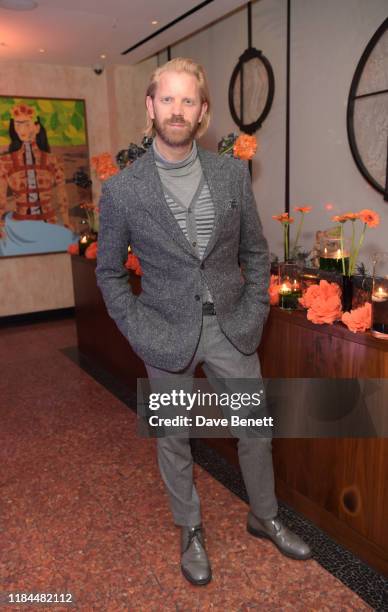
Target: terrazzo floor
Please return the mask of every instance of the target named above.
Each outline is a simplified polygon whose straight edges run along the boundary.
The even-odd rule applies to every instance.
[[[73,593],[72,605],[7,605],[0,609],[15,610],[42,609],[94,611],[223,611],[329,611],[372,610],[366,603],[313,559],[303,562],[287,559],[268,541],[254,539],[245,532],[247,505],[196,463],[195,468],[196,483],[201,499],[207,546],[213,569],[213,581],[205,587],[194,587],[181,576],[179,557],[179,531],[172,522],[166,496],[156,463],[155,440],[137,438],[135,413],[61,351],[76,344],[75,324],[71,318],[61,320],[0,328],[0,395],[1,417],[0,450],[1,521],[0,536],[0,579],[3,598],[8,592]]]

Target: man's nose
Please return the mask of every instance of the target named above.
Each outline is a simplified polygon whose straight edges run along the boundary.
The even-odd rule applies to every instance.
[[[173,104],[172,113],[174,116],[179,115],[183,117],[184,115],[184,109],[183,102],[178,100],[175,100]]]

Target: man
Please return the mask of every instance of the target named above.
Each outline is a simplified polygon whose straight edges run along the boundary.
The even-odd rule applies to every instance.
[[[197,147],[195,140],[207,130],[210,114],[209,93],[203,68],[190,59],[177,58],[157,69],[152,76],[146,96],[148,126],[145,134],[155,136],[153,146],[131,167],[105,183],[100,208],[100,225],[97,279],[109,312],[138,355],[144,360],[150,382],[171,376],[191,377],[197,364],[201,363],[206,374],[215,377],[261,379],[260,366],[256,351],[268,311],[269,258],[267,246],[253,196],[248,169],[243,162],[220,156]],[[201,521],[199,498],[193,482],[191,449],[188,438],[178,437],[157,438],[159,467],[166,486],[175,523],[181,527],[181,566],[184,576],[193,584],[207,584],[211,579],[211,567],[206,553]],[[277,517],[270,438],[241,437],[238,442],[239,460],[250,503],[247,528],[253,536],[270,538],[285,555],[306,560],[311,554],[309,547],[297,536],[288,530]],[[128,243],[139,258],[143,270],[142,293],[137,298],[130,292],[123,263],[126,259]]]

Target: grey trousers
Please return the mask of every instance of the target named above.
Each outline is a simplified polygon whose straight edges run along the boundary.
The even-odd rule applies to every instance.
[[[145,364],[152,391],[152,379],[181,375],[185,379],[192,377],[196,366],[201,364],[207,378],[261,378],[260,362],[257,353],[246,356],[236,349],[221,330],[215,315],[203,316],[203,326],[197,349],[189,366],[179,373],[164,370]],[[167,490],[175,525],[197,525],[201,523],[200,501],[193,479],[193,462],[189,438],[171,437],[157,438],[157,449],[159,469]],[[274,479],[272,459],[272,438],[242,437],[238,439],[238,453],[240,466],[253,514],[259,518],[268,519],[276,517],[278,506],[274,490]]]

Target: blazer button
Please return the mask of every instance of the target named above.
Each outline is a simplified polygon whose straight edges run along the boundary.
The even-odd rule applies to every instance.
[[[200,295],[196,294],[195,296],[195,300],[199,301],[201,299]]]

